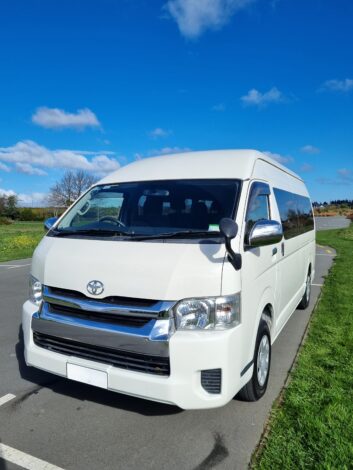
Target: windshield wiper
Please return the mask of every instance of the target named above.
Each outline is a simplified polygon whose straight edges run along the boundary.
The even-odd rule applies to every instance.
[[[128,236],[132,235],[127,232],[119,230],[113,229],[115,230],[103,229],[95,229],[91,228],[93,229],[70,230],[54,230],[53,233],[54,236],[62,237],[76,235],[92,235],[113,236],[126,236],[124,235]]]
[[[217,237],[221,236],[220,231],[206,231],[186,230],[182,230],[184,231],[170,232],[147,235],[137,235],[133,236],[133,241],[139,241],[153,239],[160,239],[181,238],[192,238],[213,237]]]

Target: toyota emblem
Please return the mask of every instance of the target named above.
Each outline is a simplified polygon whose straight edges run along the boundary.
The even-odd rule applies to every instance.
[[[98,295],[102,294],[104,290],[104,286],[103,283],[97,280],[91,280],[87,285],[87,291],[92,295]]]

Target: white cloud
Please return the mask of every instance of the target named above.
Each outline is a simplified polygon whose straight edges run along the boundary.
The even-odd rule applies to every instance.
[[[240,10],[251,4],[254,0],[169,0],[165,5],[165,9],[176,22],[182,35],[188,38],[195,38],[199,36],[207,30],[215,30],[219,29],[226,24],[235,13]]]
[[[16,169],[18,172],[30,175],[33,175],[44,176],[48,174],[43,170],[34,167],[28,163],[24,163],[18,162],[15,165]]]
[[[7,190],[0,188],[0,196],[11,196],[16,195],[15,191],[11,190]]]
[[[221,103],[214,105],[212,108],[213,111],[217,112],[221,112],[225,111],[226,107],[224,103]]]
[[[301,165],[300,170],[301,172],[306,173],[310,172],[312,171],[314,167],[311,165],[307,163],[305,163]]]
[[[103,154],[92,152],[83,152],[65,149],[51,150],[32,141],[21,141],[10,147],[0,147],[0,160],[17,165],[22,164],[35,165],[40,167],[51,168],[78,169],[94,172],[101,175],[117,170],[120,166],[119,162],[114,158]],[[89,159],[85,155],[89,155],[93,157]]]
[[[351,79],[345,78],[347,79],[340,80],[336,79],[330,80],[325,81],[321,86],[318,91],[334,91],[346,93],[352,91],[353,89],[353,79]]]
[[[345,168],[342,168],[337,170],[337,176],[336,178],[328,177],[321,177],[316,179],[316,181],[320,184],[324,185],[351,186],[353,185],[353,171],[349,169]]]
[[[320,153],[320,149],[312,145],[306,145],[300,148],[301,152],[309,154],[316,154]]]
[[[272,87],[269,91],[262,93],[255,89],[248,90],[248,93],[240,98],[244,105],[249,106],[254,106],[263,107],[271,103],[279,103],[283,102],[287,99],[282,92],[275,87]]]
[[[168,136],[172,133],[170,130],[166,130],[162,128],[158,127],[148,132],[149,137],[155,139]]]
[[[284,156],[280,154],[271,152],[269,151],[263,151],[264,154],[273,159],[279,163],[285,165],[294,161],[294,159],[290,156]]]
[[[48,193],[37,192],[29,193],[16,193],[13,189],[7,190],[0,188],[0,196],[18,196],[18,204],[23,207],[28,206],[35,207],[35,206],[39,207],[48,205],[47,204]]]
[[[48,205],[48,195],[47,193],[37,192],[27,194],[25,193],[20,193],[16,196],[18,196],[19,205],[23,207],[29,206],[32,207],[40,207],[44,206],[44,207]]]
[[[0,170],[2,171],[9,172],[11,171],[9,166],[6,165],[0,162]]]
[[[172,147],[165,147],[158,150],[153,150],[154,155],[160,155],[173,154],[189,152],[191,151],[191,149],[187,147],[181,147],[176,146]]]
[[[342,179],[346,181],[353,182],[353,174],[352,170],[345,168],[341,168],[343,169],[338,169],[337,172],[338,176]]]
[[[155,149],[149,150],[146,154],[136,153],[134,155],[135,160],[140,160],[147,157],[165,155],[182,153],[189,152],[192,150],[188,147],[181,147],[175,146],[173,147],[164,147],[159,149]]]
[[[32,122],[45,128],[56,129],[68,128],[81,129],[88,127],[100,127],[100,123],[94,113],[87,108],[78,110],[74,113],[67,112],[61,109],[55,108],[39,107],[32,116]]]

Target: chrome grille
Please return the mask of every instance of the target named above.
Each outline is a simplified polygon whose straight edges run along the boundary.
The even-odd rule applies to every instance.
[[[127,299],[119,297],[113,297],[101,299],[90,298],[78,292],[44,286],[43,291],[43,300],[40,310],[33,315],[31,324],[35,339],[37,345],[60,353],[94,360],[131,370],[167,375],[166,363],[169,371],[169,341],[171,325],[170,311],[175,302],[171,301],[160,301]],[[113,302],[112,299],[119,300],[119,303]]]
[[[133,353],[127,351],[92,345],[40,333],[34,332],[33,337],[34,343],[38,346],[46,349],[55,352],[69,356],[73,356],[99,362],[128,370],[153,374],[167,377],[170,373],[169,357],[154,356],[150,355]]]
[[[102,299],[96,299],[95,301],[97,302],[127,306],[136,307],[145,307],[149,308],[158,303],[158,300],[135,298],[116,296],[109,296]],[[82,293],[77,291],[55,287],[51,287],[47,286],[48,292],[56,296],[66,297],[73,299],[87,299],[89,298]]]
[[[89,321],[105,323],[112,324],[117,324],[125,326],[137,327],[141,327],[147,324],[151,319],[147,317],[140,317],[133,316],[121,315],[114,313],[108,313],[104,312],[98,313],[86,310],[82,310],[74,308],[48,303],[48,312],[53,314],[57,314],[69,317],[72,317]]]
[[[135,327],[140,327],[145,325],[150,321],[169,317],[168,309],[171,303],[153,300],[112,296],[101,299],[93,299],[79,292],[54,287],[44,286],[43,293],[44,302],[42,308],[50,313],[93,321],[97,321],[120,325]]]

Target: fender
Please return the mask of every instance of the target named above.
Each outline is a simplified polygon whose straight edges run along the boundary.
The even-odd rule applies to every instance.
[[[261,296],[261,300],[260,300],[256,314],[254,328],[252,328],[252,332],[253,330],[249,351],[250,355],[247,359],[246,364],[253,360],[253,357],[258,329],[262,315],[264,310],[267,305],[271,305],[273,310],[272,315],[271,338],[271,342],[272,344],[273,334],[274,316],[275,295],[273,287],[267,286],[269,287],[265,288]]]

